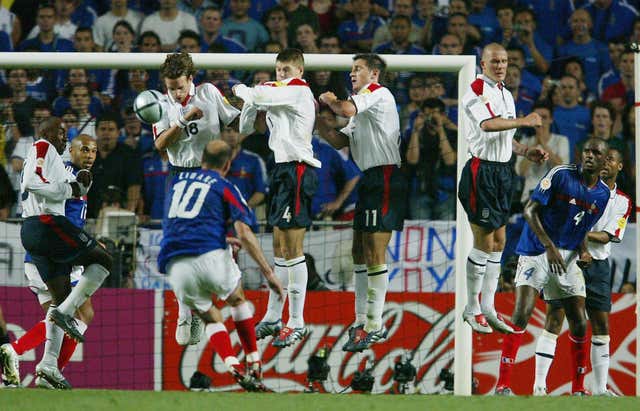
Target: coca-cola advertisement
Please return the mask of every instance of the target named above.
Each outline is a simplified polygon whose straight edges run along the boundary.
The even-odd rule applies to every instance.
[[[308,389],[307,375],[309,358],[326,347],[326,359],[330,369],[327,380],[315,386],[321,391],[330,392],[350,391],[349,386],[356,373],[370,367],[374,380],[373,393],[398,392],[398,387],[393,378],[395,364],[402,359],[409,360],[416,370],[415,384],[411,384],[410,393],[445,393],[445,382],[440,377],[443,368],[453,370],[454,342],[454,295],[450,293],[388,293],[384,316],[389,332],[387,340],[360,354],[344,353],[341,348],[348,338],[348,329],[353,318],[353,294],[344,292],[308,292],[306,301],[305,320],[311,332],[307,338],[296,346],[280,349],[271,346],[271,337],[259,342],[259,347],[263,355],[265,385],[276,392],[301,391]],[[165,296],[164,348],[163,363],[163,389],[186,390],[195,370],[210,376],[213,390],[237,390],[237,386],[205,337],[197,345],[182,347],[176,344],[174,336],[178,305],[170,291]],[[616,295],[614,299],[613,311],[611,317],[611,360],[610,385],[613,390],[623,395],[633,395],[635,387],[635,300],[632,295]],[[473,348],[474,392],[480,394],[492,393],[497,379],[500,351],[502,337],[498,334],[488,336],[474,335]],[[534,359],[535,338],[541,333],[544,322],[544,304],[541,300],[536,308],[518,356],[513,387],[517,394],[531,394],[534,376]],[[568,372],[570,359],[566,325],[559,339],[556,360],[549,377],[548,386],[551,394],[569,393],[571,378]],[[247,292],[247,296],[254,304],[258,321],[264,313],[267,301],[267,292]],[[498,294],[497,307],[506,317],[510,315],[514,302],[514,294]],[[241,354],[241,345],[230,318],[229,309],[220,304],[235,349]]]

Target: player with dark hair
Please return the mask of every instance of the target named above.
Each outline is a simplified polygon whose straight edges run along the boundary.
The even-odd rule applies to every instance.
[[[94,138],[85,134],[80,134],[71,142],[70,151],[71,161],[65,163],[67,171],[75,175],[82,169],[90,170],[95,160],[97,152],[97,146]],[[37,266],[33,263],[31,254],[26,253],[24,264],[25,275],[28,281],[28,286],[37,298],[45,313],[47,312],[53,298],[46,285],[41,279]],[[45,342],[45,320],[39,322],[10,345],[19,356]],[[65,216],[77,227],[82,229],[86,223],[87,207],[87,197],[68,199],[65,203]],[[83,336],[93,318],[94,313],[90,297],[79,307],[75,317],[76,325]],[[63,340],[58,359],[58,367],[61,371],[67,365],[77,346],[77,341],[65,335]],[[72,287],[80,280],[83,270],[83,266],[74,266],[70,274]],[[47,380],[36,376],[35,385],[42,388],[54,389]]]
[[[158,259],[159,271],[167,273],[177,299],[189,309],[193,309],[206,324],[205,331],[215,349],[237,382],[247,390],[265,390],[261,380],[261,361],[257,346],[252,312],[242,290],[240,271],[232,256],[232,248],[226,244],[227,225],[231,220],[241,245],[258,264],[271,289],[279,298],[283,299],[283,290],[267,261],[251,228],[255,217],[237,188],[224,177],[230,168],[231,160],[231,148],[223,141],[212,141],[207,144],[202,157],[202,168],[197,171],[182,171],[173,178],[168,203],[168,212],[163,222],[163,238]],[[220,312],[212,303],[212,293],[231,306],[231,314],[246,356],[248,369],[246,376],[234,353],[229,336]]]
[[[240,122],[241,133],[247,135],[252,133],[258,111],[266,111],[266,121],[270,129],[269,146],[274,153],[276,165],[270,176],[268,207],[268,223],[273,226],[273,245],[276,277],[288,288],[289,306],[289,321],[283,329],[281,320],[284,301],[279,300],[274,292],[270,292],[267,312],[256,328],[258,340],[272,334],[276,336],[272,345],[279,347],[289,346],[302,339],[308,334],[303,315],[308,273],[303,250],[303,243],[305,232],[312,222],[311,205],[313,195],[317,186],[317,176],[314,169],[320,167],[321,163],[314,156],[312,148],[312,136],[315,119],[315,99],[308,85],[302,78],[304,71],[304,60],[302,52],[296,49],[285,49],[277,55],[275,68],[277,81],[251,87],[241,84],[233,86],[233,93],[244,101]]]
[[[349,123],[339,132],[322,122],[318,122],[320,135],[337,149],[348,146],[357,165],[363,173],[359,186],[353,226],[354,231],[352,248],[355,282],[355,322],[349,333],[349,340],[343,347],[344,351],[358,352],[370,347],[374,343],[386,338],[388,332],[382,320],[383,311],[388,284],[388,269],[386,263],[386,249],[391,237],[392,230],[401,231],[406,213],[407,181],[400,169],[401,157],[399,148],[400,136],[400,122],[395,99],[390,91],[378,82],[385,77],[386,62],[376,54],[359,54],[354,57],[350,75],[354,93],[348,100],[339,100],[333,92],[325,92],[320,97],[320,101],[326,104],[338,115],[350,118]]]
[[[222,128],[230,124],[240,113],[212,83],[206,83],[196,86],[193,81],[196,70],[190,55],[184,52],[168,54],[161,68],[161,75],[167,90],[167,100],[163,105],[164,111],[162,119],[153,125],[153,132],[156,148],[160,151],[166,150],[169,160],[169,182],[172,177],[183,171],[196,171],[200,169],[203,150],[208,142],[220,139]],[[176,331],[176,340],[180,345],[195,344],[200,340],[201,324],[198,318],[192,316],[191,311],[179,303],[179,316]]]
[[[600,176],[610,190],[610,198],[603,215],[587,235],[589,252],[593,258],[592,263],[583,270],[586,284],[586,309],[592,329],[591,346],[591,361],[594,379],[593,395],[617,396],[606,387],[609,368],[609,313],[611,309],[611,273],[609,259],[611,252],[611,243],[618,243],[622,241],[632,208],[632,200],[623,192],[617,188],[616,181],[618,174],[623,168],[622,152],[610,147]],[[533,395],[547,395],[546,379],[555,354],[556,344],[564,319],[564,312],[561,300],[548,301],[545,328],[538,338],[536,348],[536,368]],[[587,392],[583,385],[584,375],[574,380],[579,386],[572,386],[572,392]]]
[[[544,289],[544,297],[549,300],[560,300],[569,324],[572,356],[573,395],[585,395],[582,382],[587,364],[587,353],[585,299],[585,281],[581,268],[591,264],[592,257],[587,248],[587,234],[603,215],[610,197],[610,188],[599,178],[609,149],[606,142],[599,139],[589,139],[582,150],[582,163],[580,167],[573,164],[554,167],[541,180],[533,192],[524,210],[524,216],[527,221],[515,251],[520,255],[515,279],[516,289],[516,303],[511,317],[513,333],[505,336],[503,342],[499,377],[496,389],[496,395],[513,395],[510,387],[512,370],[527,324],[532,313],[539,293]]]
[[[112,264],[112,256],[87,233],[73,224],[65,215],[65,203],[67,199],[85,197],[91,184],[91,173],[85,169],[81,170],[74,176],[67,171],[61,157],[66,145],[66,129],[59,118],[51,117],[40,125],[39,134],[41,138],[34,143],[26,158],[21,185],[21,195],[24,221],[21,230],[21,240],[24,247],[32,256],[32,260],[53,298],[47,314],[45,351],[43,359],[36,367],[36,375],[46,380],[55,388],[68,389],[70,385],[59,371],[57,361],[65,332],[76,341],[85,341],[73,316],[86,300],[95,293],[109,274]],[[70,274],[73,265],[85,266],[83,274],[75,287],[71,291]]]

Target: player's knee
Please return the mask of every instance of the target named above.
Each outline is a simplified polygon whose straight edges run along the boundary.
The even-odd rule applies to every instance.
[[[528,322],[528,318],[524,314],[519,312],[515,312],[512,317],[512,323],[518,328],[524,330],[526,327]]]
[[[571,334],[577,337],[581,337],[586,335],[587,323],[586,317],[584,315],[580,315],[575,318],[568,319]]]
[[[609,333],[609,328],[608,321],[603,321],[599,319],[597,321],[594,317],[590,319],[592,330],[592,334],[595,335],[608,335]]]

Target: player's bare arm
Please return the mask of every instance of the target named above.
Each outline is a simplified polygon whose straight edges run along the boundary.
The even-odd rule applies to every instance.
[[[555,274],[559,274],[566,273],[566,264],[559,251],[544,229],[539,216],[541,205],[538,201],[529,200],[525,207],[523,215],[531,228],[545,248],[550,271]]]
[[[541,118],[537,113],[533,112],[526,116],[511,119],[507,119],[500,117],[496,117],[483,121],[480,126],[484,132],[492,132],[508,130],[523,127],[539,127],[542,125]]]
[[[352,101],[348,100],[339,100],[336,95],[332,92],[325,92],[319,96],[319,100],[324,103],[327,104],[336,115],[344,117],[354,117],[357,113],[357,109],[355,105]]]
[[[513,152],[517,155],[524,156],[528,160],[535,163],[539,164],[549,159],[549,153],[545,150],[541,148],[537,147],[529,147],[525,145],[518,142],[517,140],[513,139]]]
[[[578,259],[577,264],[581,269],[585,269],[589,267],[594,259],[588,250],[587,246],[588,240],[588,234],[580,244],[578,252]]]
[[[336,149],[340,149],[349,145],[349,140],[347,136],[327,124],[325,120],[320,116],[316,116],[316,128],[321,137],[330,144]]]
[[[602,244],[606,244],[610,242],[615,242],[616,237],[609,233],[605,231],[600,231],[596,232],[589,232],[587,236],[588,241],[589,241]]]
[[[188,122],[197,120],[203,117],[203,112],[199,107],[194,107],[168,129],[163,131],[156,139],[154,143],[156,148],[161,151],[166,149],[179,139],[182,134],[183,129],[188,126]]]
[[[240,221],[235,221],[234,225],[238,238],[242,244],[242,247],[245,249],[258,265],[270,288],[279,295],[280,301],[284,298],[284,292],[279,281],[275,276],[273,271],[266,259],[257,239],[249,226]]]

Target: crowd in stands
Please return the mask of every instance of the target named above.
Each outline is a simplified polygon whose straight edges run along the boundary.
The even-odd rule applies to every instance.
[[[544,121],[538,130],[519,130],[519,141],[543,148],[551,154],[548,162],[538,166],[520,157],[513,167],[522,184],[512,203],[516,214],[541,176],[556,164],[579,161],[580,146],[590,135],[601,137],[625,154],[625,167],[618,186],[633,196],[635,176],[634,54],[630,45],[640,41],[640,21],[637,0],[306,0],[56,0],[50,2],[15,0],[10,9],[0,7],[0,52],[103,52],[276,53],[287,47],[298,47],[306,53],[360,53],[431,55],[475,55],[479,59],[484,45],[498,41],[508,50],[509,64],[506,86],[514,96],[519,117],[536,110]],[[164,90],[158,70],[115,70],[74,68],[66,70],[14,69],[0,70],[0,184],[7,193],[0,193],[0,218],[20,216],[17,198],[22,161],[35,137],[36,126],[50,115],[63,117],[70,139],[81,133],[96,137],[99,153],[93,171],[95,182],[89,198],[88,217],[97,217],[103,200],[100,194],[115,189],[122,195],[122,205],[144,218],[161,219],[168,166],[166,155],[155,150],[151,130],[134,116],[131,105],[139,92],[146,89]],[[458,77],[453,73],[424,73],[390,72],[385,82],[396,98],[401,119],[403,160],[412,182],[407,198],[412,219],[445,220],[455,218]],[[323,165],[313,210],[318,219],[348,220],[354,207],[360,173],[347,152],[338,152],[316,136],[313,149]],[[229,177],[238,186],[253,207],[264,204],[267,174],[272,162],[265,135],[241,136],[229,128],[222,136],[234,149],[235,158]],[[194,82],[211,82],[229,97],[232,85],[242,82],[252,85],[275,79],[272,71],[238,70],[199,70]],[[348,72],[309,71],[304,74],[315,96],[330,90],[342,99],[351,93]],[[318,118],[338,128],[346,122],[326,107],[320,106]]]

